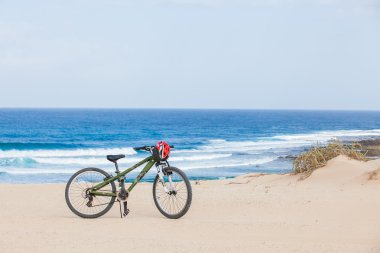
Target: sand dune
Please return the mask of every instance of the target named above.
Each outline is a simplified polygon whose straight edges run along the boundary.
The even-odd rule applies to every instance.
[[[0,252],[99,252],[119,250],[123,252],[157,252],[161,251],[180,252],[342,252],[380,252],[380,160],[365,162],[354,161],[341,156],[330,161],[326,167],[317,170],[308,178],[301,180],[295,175],[275,175],[249,174],[228,180],[192,182],[194,195],[193,204],[188,214],[180,220],[170,220],[163,217],[156,209],[153,203],[150,183],[139,184],[132,194],[129,202],[131,213],[126,219],[120,219],[116,204],[107,216],[94,220],[87,220],[79,218],[72,214],[66,206],[64,199],[64,184],[42,185],[0,185]]]
[[[311,183],[318,183],[322,184],[327,183],[331,183],[335,185],[347,184],[349,183],[358,184],[362,184],[367,183],[365,179],[369,179],[368,175],[373,172],[380,168],[380,160],[365,162],[349,159],[343,156],[340,156],[330,161],[329,161],[328,165],[315,171],[306,182]]]

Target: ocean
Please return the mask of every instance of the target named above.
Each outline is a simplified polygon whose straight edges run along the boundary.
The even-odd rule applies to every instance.
[[[131,147],[146,145],[154,145],[157,141],[164,140],[175,146],[171,153],[169,161],[171,165],[183,169],[191,179],[215,179],[235,176],[250,172],[284,173],[292,170],[292,157],[314,145],[322,145],[334,139],[345,141],[354,141],[366,139],[380,138],[380,112],[320,111],[229,110],[186,110],[164,109],[0,109],[0,183],[64,183],[77,170],[87,167],[97,167],[114,174],[114,165],[105,159],[107,154],[125,154],[126,158],[122,159],[119,164],[121,168],[127,168],[147,156],[145,152],[135,152]],[[155,175],[154,167],[144,179],[150,182]],[[126,177],[130,182],[137,171]]]

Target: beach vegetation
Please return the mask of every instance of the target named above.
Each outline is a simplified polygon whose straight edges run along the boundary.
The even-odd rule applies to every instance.
[[[344,144],[338,141],[334,141],[324,146],[318,144],[307,151],[297,156],[293,163],[293,170],[295,174],[302,174],[303,178],[310,176],[313,171],[319,168],[326,166],[328,161],[340,155],[344,155],[352,159],[363,161],[367,160],[366,154],[363,150],[362,145],[358,143]]]

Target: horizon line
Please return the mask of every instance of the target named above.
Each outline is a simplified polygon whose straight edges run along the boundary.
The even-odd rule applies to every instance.
[[[216,110],[228,110],[232,111],[236,110],[237,111],[332,111],[353,112],[380,112],[380,109],[330,109],[306,108],[308,109],[290,108],[221,108],[206,108],[208,107],[198,108],[184,107],[180,108],[170,107],[0,107],[0,110],[7,109],[13,110],[16,109],[26,109],[34,110],[32,109],[49,110],[107,110]]]

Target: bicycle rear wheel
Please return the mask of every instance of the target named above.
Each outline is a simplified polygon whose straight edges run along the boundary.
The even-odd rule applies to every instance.
[[[66,186],[65,192],[65,196],[66,202],[71,211],[77,215],[83,218],[95,218],[99,217],[103,215],[109,211],[113,205],[116,197],[98,196],[93,196],[89,194],[89,190],[94,186],[104,181],[104,179],[110,176],[107,172],[97,168],[87,168],[79,171],[72,176],[69,180]],[[116,187],[114,182],[110,182],[109,184],[104,187],[99,191],[103,192],[107,192],[116,193]]]
[[[187,177],[184,172],[177,168],[173,167],[169,167],[165,169],[164,178],[164,183],[168,191],[165,190],[161,181],[158,175],[157,175],[153,184],[153,196],[155,204],[159,211],[165,216],[172,219],[177,219],[181,217],[186,214],[190,207],[192,200],[192,191],[190,183]]]

